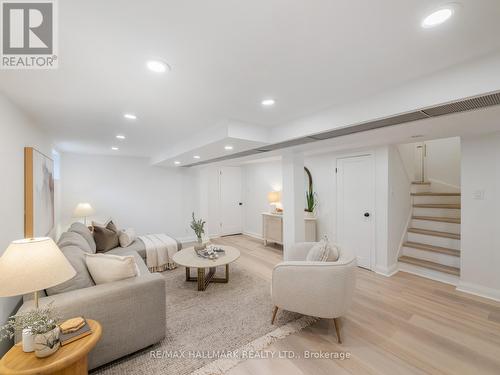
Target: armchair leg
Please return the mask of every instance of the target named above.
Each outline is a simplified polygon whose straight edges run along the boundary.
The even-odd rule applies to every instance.
[[[340,332],[340,317],[336,318],[333,319],[333,320],[335,328],[338,341],[339,344],[343,344],[342,343]]]
[[[278,306],[274,306],[272,318],[272,320],[271,324],[275,324],[274,323],[278,310]]]

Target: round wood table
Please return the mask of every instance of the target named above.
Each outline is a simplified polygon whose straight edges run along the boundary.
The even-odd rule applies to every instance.
[[[96,321],[88,319],[87,321],[93,333],[59,348],[57,352],[45,358],[37,358],[34,352],[30,353],[23,352],[22,345],[14,345],[3,357],[0,361],[0,374],[4,375],[19,374],[34,374],[75,375],[88,374],[88,363],[87,358],[88,354],[95,346],[102,334],[102,329],[100,324]]]
[[[197,255],[193,247],[184,249],[174,254],[173,261],[177,264],[186,267],[186,281],[197,282],[199,291],[205,291],[210,283],[228,283],[229,279],[229,264],[240,258],[240,251],[234,247],[226,246],[217,246],[225,250],[225,254],[221,255],[216,259],[211,259],[203,258]],[[214,277],[217,266],[225,266],[225,277]],[[190,273],[190,268],[197,268],[197,277],[192,277]],[[204,271],[208,269],[207,273]]]

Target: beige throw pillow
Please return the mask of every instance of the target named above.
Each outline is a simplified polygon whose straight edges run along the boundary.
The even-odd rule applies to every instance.
[[[134,256],[121,256],[109,254],[86,254],[85,260],[89,272],[96,285],[117,281],[138,276],[139,274],[139,270],[134,258]]]
[[[338,260],[339,256],[339,251],[338,247],[334,244],[330,243],[326,235],[322,240],[314,245],[309,251],[306,257],[306,261],[330,262],[334,262]]]
[[[120,231],[119,236],[119,242],[121,247],[127,247],[132,244],[135,240],[136,238],[136,234],[134,229],[130,228],[123,230]]]

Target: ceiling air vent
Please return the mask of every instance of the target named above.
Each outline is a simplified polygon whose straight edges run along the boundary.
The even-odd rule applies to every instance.
[[[315,142],[317,139],[310,137],[301,137],[303,138],[299,138],[277,143],[264,146],[258,148],[258,150],[262,152],[266,152],[285,148],[304,144],[308,143]]]
[[[385,127],[409,122],[424,119],[430,117],[420,111],[417,111],[372,121],[364,123],[357,125],[344,127],[330,131],[309,136],[317,140],[323,140],[366,131]]]
[[[432,117],[461,112],[477,109],[500,104],[500,93],[495,93],[493,94],[487,95],[469,99],[467,99],[452,103],[430,108],[426,109],[422,111]]]

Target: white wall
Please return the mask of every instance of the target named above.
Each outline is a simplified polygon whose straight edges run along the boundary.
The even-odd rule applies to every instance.
[[[34,147],[47,155],[51,154],[51,144],[49,139],[43,132],[36,128],[34,123],[20,112],[16,107],[0,94],[0,169],[1,173],[0,188],[0,205],[2,212],[0,216],[0,256],[4,251],[11,241],[24,237],[24,146],[30,146]],[[13,312],[20,300],[19,296],[11,298],[0,298],[0,325],[4,323]],[[9,347],[9,342],[1,342],[0,347],[0,357]]]
[[[426,150],[425,167],[425,179],[432,182],[431,187],[433,191],[443,191],[460,190],[461,151],[460,137],[452,137],[425,141]],[[421,144],[422,142],[417,143],[402,144],[397,146],[402,161],[407,175],[411,181],[415,180],[415,149],[417,144]]]
[[[71,217],[74,208],[78,202],[90,202],[96,211],[95,217],[103,219],[111,216],[120,228],[133,227],[138,234],[153,233],[166,233],[182,240],[192,238],[193,234],[189,227],[191,212],[196,210],[198,203],[198,180],[195,172],[191,169],[179,168],[163,168],[151,166],[148,159],[144,158],[109,156],[95,156],[65,153],[61,157],[61,218],[64,230],[72,222],[76,220]]]
[[[244,233],[254,236],[262,237],[262,212],[269,212],[271,208],[267,200],[267,194],[272,191],[282,191],[282,174],[281,161],[276,161],[247,164],[242,167],[243,185],[243,192],[244,214],[243,223]]]
[[[461,203],[462,207],[461,238],[461,274],[458,289],[500,300],[500,215],[500,133],[474,138],[462,138],[462,194]]]
[[[411,211],[411,198],[410,194],[411,188],[411,182],[404,165],[401,154],[396,146],[389,146],[388,151],[389,162],[388,167],[389,176],[388,219],[388,251],[387,256],[388,263],[394,272],[402,241],[406,234],[407,227]]]
[[[425,142],[427,155],[426,158],[426,166],[425,166],[427,178],[430,181],[435,184],[443,184],[453,188],[460,188],[461,153],[460,137],[452,137],[454,138],[439,139],[427,141]]]

